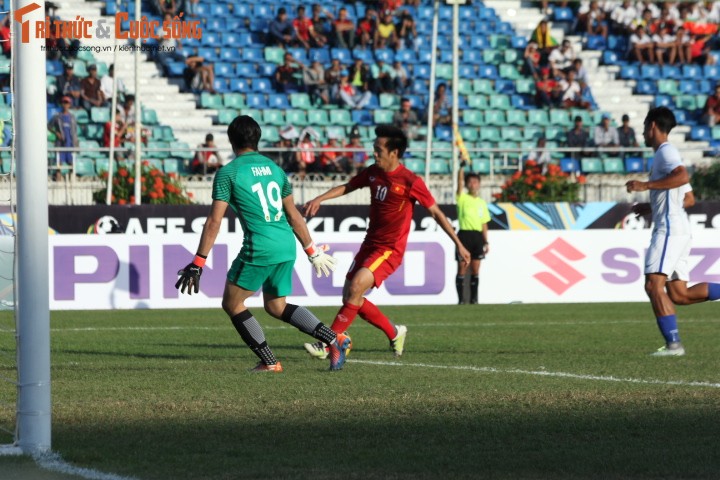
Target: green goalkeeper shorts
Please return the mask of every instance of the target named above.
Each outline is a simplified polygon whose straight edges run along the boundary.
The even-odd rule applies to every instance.
[[[292,291],[292,276],[294,265],[294,260],[277,264],[264,266],[250,264],[246,263],[238,258],[236,258],[227,274],[228,281],[248,291],[257,291],[262,287],[264,293],[280,297],[290,295]]]

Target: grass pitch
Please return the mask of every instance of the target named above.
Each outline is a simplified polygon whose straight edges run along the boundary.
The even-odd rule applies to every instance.
[[[391,319],[410,328],[404,357],[394,360],[383,334],[358,318],[350,330],[354,347],[344,371],[328,372],[328,361],[310,360],[301,345],[310,338],[255,309],[269,343],[284,366],[285,373],[254,375],[246,372],[256,361],[219,308],[207,310],[68,312],[52,312],[53,449],[74,465],[144,479],[356,478],[360,479],[517,478],[717,478],[719,470],[720,402],[720,304],[703,304],[679,310],[679,325],[688,356],[680,358],[655,358],[647,355],[663,343],[648,304],[586,304],[582,305],[525,305],[382,307]],[[329,324],[337,308],[313,308]],[[0,471],[17,459],[0,459]],[[5,326],[12,321],[6,312],[0,318]]]

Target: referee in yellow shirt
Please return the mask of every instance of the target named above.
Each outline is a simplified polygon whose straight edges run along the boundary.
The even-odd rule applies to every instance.
[[[463,245],[467,248],[471,255],[471,269],[470,304],[478,304],[479,273],[481,261],[489,251],[488,234],[488,223],[490,219],[490,214],[486,202],[479,196],[480,186],[480,176],[475,173],[464,174],[465,161],[462,161],[458,172],[457,207],[459,226],[458,236]],[[468,265],[456,255],[458,262],[458,271],[456,279],[456,286],[460,305],[466,302],[465,293],[465,278]]]

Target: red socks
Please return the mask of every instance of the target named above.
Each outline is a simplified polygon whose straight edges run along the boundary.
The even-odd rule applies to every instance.
[[[331,329],[337,334],[347,331],[357,315],[361,307],[354,305],[345,302],[337,314],[332,324]]]
[[[372,325],[382,330],[391,341],[396,335],[395,326],[390,321],[378,308],[378,307],[367,299],[364,299],[364,302],[357,313],[365,320]]]

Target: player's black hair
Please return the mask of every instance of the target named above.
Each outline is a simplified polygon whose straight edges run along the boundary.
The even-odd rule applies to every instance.
[[[257,151],[260,138],[261,138],[261,129],[257,122],[251,117],[247,115],[240,115],[235,118],[228,127],[227,133],[230,143],[235,150],[239,150],[247,148]]]
[[[375,133],[378,138],[387,138],[387,142],[386,144],[388,151],[398,150],[398,158],[403,158],[403,157],[408,145],[408,139],[404,132],[399,128],[392,125],[380,125],[375,128]]]
[[[662,107],[651,108],[644,121],[648,124],[654,122],[657,128],[662,132],[668,134],[677,124],[675,116],[673,112],[669,108],[660,106]]]
[[[480,180],[480,175],[474,172],[470,172],[465,174],[465,180],[466,186],[470,179],[474,178],[478,179],[479,182]]]

